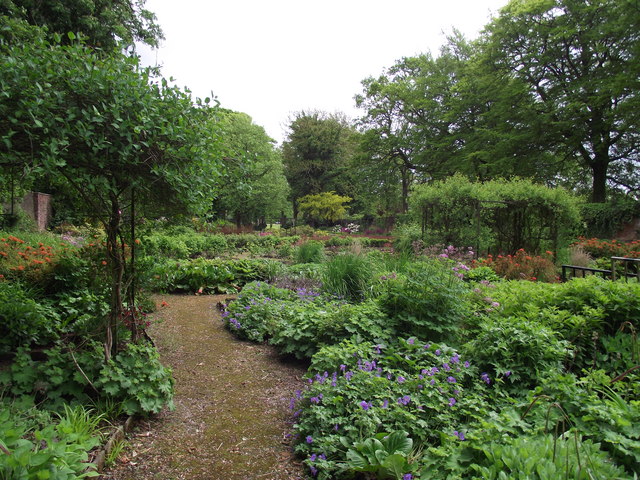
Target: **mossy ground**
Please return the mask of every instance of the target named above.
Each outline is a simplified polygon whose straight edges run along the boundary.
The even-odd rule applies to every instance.
[[[175,411],[165,411],[153,419],[139,422],[137,429],[129,438],[130,447],[123,452],[116,465],[102,477],[109,480],[183,479],[220,480],[248,479],[289,480],[305,478],[304,470],[293,455],[288,437],[291,414],[288,408],[290,398],[303,384],[304,366],[282,362],[272,348],[239,341],[224,329],[215,305],[225,297],[219,296],[163,296],[157,298],[158,303],[167,302],[168,306],[160,308],[149,331],[160,351],[163,364],[171,366],[176,382]]]

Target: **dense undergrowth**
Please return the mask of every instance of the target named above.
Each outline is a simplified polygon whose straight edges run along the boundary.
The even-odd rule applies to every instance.
[[[640,315],[640,285],[634,281],[612,282],[593,277],[558,284],[555,254],[530,255],[523,251],[475,260],[472,250],[407,242],[404,254],[388,254],[388,239],[363,240],[345,235],[230,235],[198,233],[181,226],[142,235],[136,246],[135,282],[141,292],[121,320],[119,353],[105,363],[100,339],[110,304],[104,246],[100,232],[68,235],[3,234],[0,253],[0,390],[1,478],[43,478],[82,478],[89,451],[100,442],[103,426],[124,414],[153,414],[172,403],[173,385],[170,370],[161,365],[153,345],[128,341],[130,322],[144,329],[153,306],[144,292],[239,293],[223,316],[228,329],[242,339],[272,344],[281,354],[310,361],[308,388],[291,400],[296,451],[305,458],[310,474],[318,478],[445,478],[634,478],[640,463],[640,408],[638,322]]]
[[[639,351],[636,332],[640,309],[640,285],[636,282],[613,282],[594,277],[573,280],[565,284],[537,282],[528,275],[528,281],[500,280],[489,262],[479,262],[477,270],[467,268],[450,249],[431,258],[390,258],[376,253],[363,255],[343,254],[328,259],[311,271],[316,280],[301,288],[301,278],[288,282],[249,283],[228,307],[224,320],[230,331],[244,339],[269,342],[283,354],[310,360],[309,387],[291,400],[297,452],[305,457],[311,475],[320,478],[460,478],[634,478],[640,464]]]

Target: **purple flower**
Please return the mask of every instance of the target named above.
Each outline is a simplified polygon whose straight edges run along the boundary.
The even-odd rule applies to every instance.
[[[481,374],[481,378],[485,383],[489,385],[491,382],[491,381],[488,374],[486,372]]]
[[[447,381],[450,383],[456,383],[456,378],[452,376],[448,376],[450,377],[447,377]]]
[[[370,409],[372,405],[371,402],[362,401],[359,405],[360,405],[362,409],[366,411]]]
[[[450,406],[454,406],[457,402],[455,399],[455,398],[452,397],[450,398],[449,399],[448,405]]]
[[[313,453],[315,454],[312,454],[309,458],[309,459],[311,462],[315,462],[317,458],[317,454]],[[455,435],[458,432],[454,432]]]
[[[386,398],[383,402],[382,407],[383,408],[385,409],[388,408],[389,401]]]
[[[346,375],[344,375],[347,380],[347,382],[348,380],[349,382],[353,375],[353,372],[349,371],[344,374]]]
[[[459,360],[459,356],[456,352],[451,358],[451,362],[455,364],[459,363],[460,359]]]
[[[435,354],[437,355],[435,356],[439,356],[441,355],[441,351],[440,349],[436,349]]]
[[[308,435],[305,440],[306,440],[306,443],[309,444],[313,443],[313,439],[311,435]]]
[[[341,364],[340,366],[340,370],[344,372],[346,370],[346,366],[345,364]]]
[[[411,402],[411,397],[408,395],[406,395],[398,399],[398,404],[405,405],[406,405]]]
[[[506,371],[505,373],[504,371],[504,376],[507,377],[509,377],[510,376],[512,372],[510,371]]]
[[[404,474],[402,478],[404,479],[402,480],[412,480],[413,478],[412,474],[408,473],[406,474]]]
[[[412,345],[415,343],[415,339],[412,337],[407,340],[407,344]]]
[[[428,343],[426,344],[425,344],[423,348],[425,349],[425,350],[430,348],[431,345]]]
[[[464,433],[456,431],[454,431],[453,434],[454,436],[458,437],[459,440],[463,441],[465,440],[465,436]]]
[[[464,367],[467,368],[471,367],[470,366],[470,362],[469,361],[465,361],[464,363]]]
[[[339,425],[337,424],[335,424],[333,428],[336,432],[337,431],[339,430]]]
[[[451,368],[448,363],[444,363],[442,366],[444,371],[448,371],[447,372],[451,370]]]
[[[405,378],[402,376],[398,376],[397,378],[397,382],[400,383],[401,383],[405,382]]]
[[[316,476],[318,472],[317,468],[313,467],[315,466],[311,466],[309,467],[311,472],[313,476]]]

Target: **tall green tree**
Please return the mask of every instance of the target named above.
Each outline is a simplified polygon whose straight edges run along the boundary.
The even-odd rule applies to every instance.
[[[63,45],[49,41],[35,28],[28,29],[18,22],[0,16],[0,63],[3,72],[0,81],[0,166],[28,171],[32,177],[44,177],[77,193],[83,208],[101,221],[107,234],[107,259],[112,279],[111,314],[106,326],[105,353],[108,358],[118,342],[114,335],[123,312],[126,232],[123,223],[124,210],[133,210],[132,202],[162,204],[171,199],[193,210],[203,209],[211,204],[215,180],[220,168],[215,151],[216,143],[209,142],[211,127],[207,124],[212,116],[207,106],[194,104],[188,94],[153,76],[153,71],[139,67],[138,59],[118,53],[102,56],[92,55],[92,49],[79,42]],[[19,28],[29,32],[28,42],[14,34]]]
[[[539,139],[558,151],[567,162],[577,162],[592,178],[591,199],[595,202],[605,202],[607,194],[607,182],[617,180],[609,174],[621,168],[628,171],[637,169],[640,144],[639,124],[640,116],[640,37],[637,32],[640,21],[640,8],[636,0],[512,0],[486,29],[484,50],[491,57],[496,73],[523,83],[536,107],[538,118],[543,120],[546,126]]]
[[[357,132],[343,114],[329,114],[317,111],[311,112],[303,112],[296,113],[289,127],[289,132],[282,148],[286,176],[291,189],[290,198],[292,202],[294,217],[297,218],[298,210],[297,199],[306,195],[330,191],[334,191],[340,195],[349,195],[352,189],[352,184],[349,174],[349,164],[357,145]]]
[[[138,41],[154,46],[164,37],[153,13],[145,8],[146,0],[0,0],[0,14],[23,20],[34,26],[45,27],[50,34],[59,33],[64,41],[68,42],[67,33],[81,34],[85,37],[88,45],[110,51],[123,44],[129,46]]]
[[[219,113],[219,120],[215,126],[223,154],[225,167],[224,176],[220,178],[219,185],[213,207],[214,211],[224,217],[232,217],[238,226],[249,223],[259,223],[267,219],[281,218],[282,212],[289,210],[288,196],[289,186],[285,177],[281,152],[275,148],[274,141],[266,133],[263,127],[255,124],[247,114],[227,110]]]

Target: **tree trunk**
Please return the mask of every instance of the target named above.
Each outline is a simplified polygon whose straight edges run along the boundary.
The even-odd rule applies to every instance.
[[[597,154],[591,165],[593,175],[592,192],[592,203],[602,203],[606,202],[606,184],[609,159],[606,154]]]
[[[118,200],[115,194],[111,194],[111,207],[110,218],[106,225],[107,245],[106,244],[108,267],[110,271],[112,280],[109,318],[107,322],[106,328],[104,348],[105,352],[105,359],[107,362],[116,351],[118,342],[117,327],[122,314],[122,282],[124,270],[124,263],[123,252],[119,240],[121,217],[121,213]]]
[[[401,169],[402,187],[402,213],[408,213],[408,207],[409,185],[409,172],[407,167],[404,165]]]

